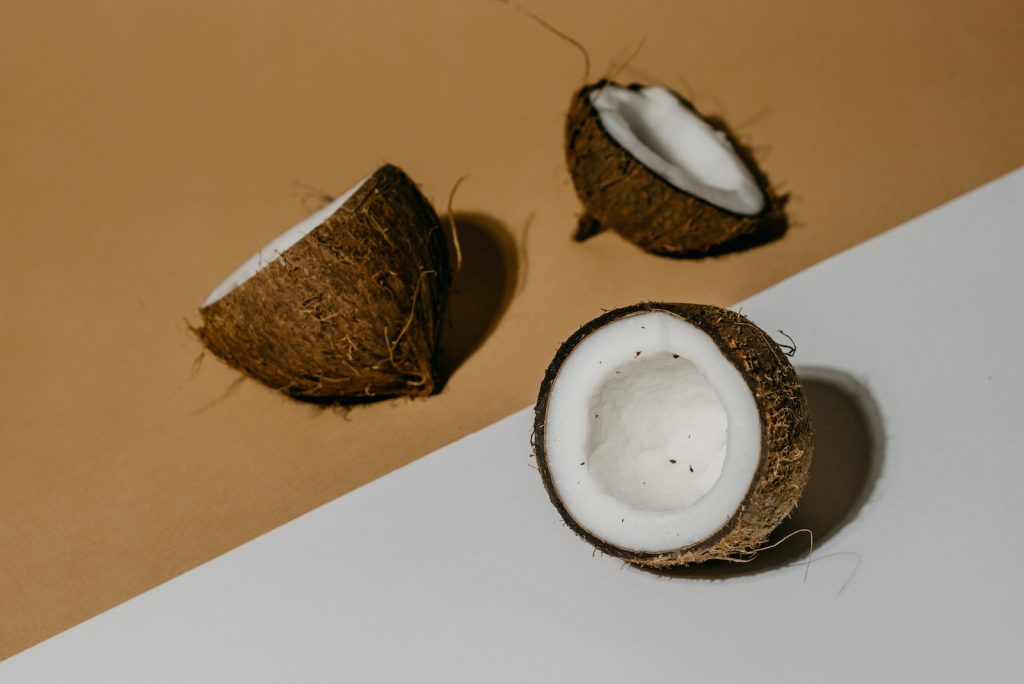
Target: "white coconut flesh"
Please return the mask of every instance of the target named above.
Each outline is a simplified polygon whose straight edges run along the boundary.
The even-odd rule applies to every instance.
[[[765,198],[745,163],[739,157],[723,132],[716,130],[685,105],[670,91],[658,85],[635,90],[609,84],[590,92],[590,97],[606,132],[638,161],[675,187],[736,214],[755,215],[765,208]]]
[[[545,428],[545,453],[551,479],[559,499],[575,521],[598,538],[623,549],[655,553],[678,549],[709,538],[733,517],[751,486],[760,459],[761,435],[757,405],[747,383],[705,332],[677,317],[663,312],[647,312],[611,322],[585,337],[561,365],[549,395]]]
[[[366,176],[340,196],[282,233],[252,256],[233,272],[212,291],[202,306],[206,307],[219,300],[245,282],[268,265],[279,258],[291,247],[322,224],[348,201],[371,176]]]

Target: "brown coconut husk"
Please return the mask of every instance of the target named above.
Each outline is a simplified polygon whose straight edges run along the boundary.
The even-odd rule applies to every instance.
[[[774,234],[784,232],[786,224],[785,205],[789,196],[776,194],[749,147],[740,142],[720,118],[702,115],[694,105],[677,93],[673,92],[679,102],[725,136],[749,170],[766,199],[765,207],[760,213],[750,216],[734,213],[676,187],[638,161],[604,129],[597,111],[590,99],[590,94],[606,86],[615,86],[638,90],[645,87],[639,84],[620,86],[605,79],[579,89],[573,96],[566,124],[566,155],[570,174],[585,211],[580,219],[575,239],[583,240],[604,228],[610,228],[647,251],[668,256],[682,256],[708,254],[743,237],[763,230]]]
[[[378,169],[343,206],[274,261],[219,300],[199,310],[204,324],[195,332],[210,350],[234,367],[291,396],[310,399],[354,401],[397,395],[427,396],[439,385],[435,362],[447,294],[452,275],[446,236],[435,211],[413,182],[401,169],[389,164]]]
[[[642,303],[609,312],[586,324],[562,344],[546,372],[535,409],[533,444],[539,471],[550,499],[568,526],[578,535],[601,551],[640,566],[655,568],[682,566],[710,560],[738,560],[755,554],[771,533],[793,510],[807,481],[812,452],[812,431],[805,397],[796,374],[786,355],[770,336],[742,315],[718,307],[690,304]],[[547,463],[545,433],[549,395],[563,363],[583,339],[603,326],[619,319],[656,310],[676,316],[701,329],[715,341],[722,354],[744,377],[754,396],[761,423],[761,452],[758,467],[744,499],[731,518],[715,533],[692,545],[661,553],[641,552],[613,545],[596,536],[580,525],[565,508],[552,481]]]

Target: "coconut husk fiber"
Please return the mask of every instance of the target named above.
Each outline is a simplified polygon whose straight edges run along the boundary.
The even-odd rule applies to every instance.
[[[806,484],[812,455],[812,431],[805,396],[795,372],[786,355],[770,336],[741,314],[717,307],[692,304],[642,303],[608,312],[583,326],[562,344],[546,372],[536,404],[533,441],[538,468],[550,499],[568,526],[578,535],[604,553],[644,567],[663,568],[688,565],[714,559],[735,560],[748,557],[764,544],[770,534],[793,510]],[[615,546],[589,532],[572,517],[561,501],[550,474],[546,451],[545,433],[548,399],[563,363],[583,339],[607,324],[626,317],[653,311],[663,312],[680,318],[702,330],[712,338],[723,355],[743,376],[755,399],[760,420],[761,450],[757,469],[744,499],[727,522],[713,534],[694,544],[665,552],[649,553]]]
[[[702,115],[692,103],[673,91],[680,103],[724,135],[747,167],[765,198],[765,207],[760,213],[750,216],[734,213],[678,188],[642,164],[606,131],[591,100],[591,94],[607,86],[622,87],[637,90],[645,87],[639,84],[624,86],[603,80],[583,87],[573,95],[566,125],[566,154],[568,166],[574,185],[585,211],[580,220],[575,239],[583,240],[606,227],[648,251],[667,256],[682,256],[706,254],[741,237],[750,235],[762,228],[785,225],[785,207],[787,196],[776,193],[748,147],[741,143],[720,118]]]
[[[413,182],[400,168],[389,164],[378,169],[333,215],[238,287],[200,311],[203,325],[196,332],[205,345],[225,362],[273,388],[298,398],[349,401],[399,395],[426,396],[439,386],[435,363],[439,335],[452,274],[446,236],[435,211]]]

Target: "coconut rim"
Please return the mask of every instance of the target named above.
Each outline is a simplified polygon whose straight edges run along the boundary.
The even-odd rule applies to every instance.
[[[749,154],[729,130],[713,124],[711,118],[702,114],[694,104],[674,90],[665,86],[661,86],[667,91],[672,94],[681,105],[691,111],[702,121],[724,135],[739,160],[750,175],[763,197],[763,206],[759,212],[752,214],[741,213],[719,205],[685,189],[679,187],[653,170],[639,159],[624,145],[611,134],[602,121],[599,111],[589,96],[592,91],[602,89],[609,86],[635,91],[639,91],[650,86],[638,83],[632,83],[623,85],[607,79],[602,79],[594,83],[583,86],[576,94],[575,98],[579,99],[584,107],[583,116],[592,118],[607,142],[625,154],[635,163],[642,167],[652,180],[663,185],[673,192],[680,193],[717,211],[740,220],[758,219],[770,214],[774,209],[777,199],[770,187],[764,174],[753,161]]]
[[[752,499],[765,474],[768,458],[768,425],[754,379],[737,364],[724,340],[709,330],[698,320],[691,320],[679,311],[685,306],[663,303],[645,302],[609,311],[583,325],[560,346],[543,379],[536,404],[532,445],[542,481],[551,501],[566,524],[579,536],[604,553],[640,564],[670,555],[713,546],[728,535],[740,524],[742,513]],[[659,312],[669,314],[700,330],[712,340],[724,358],[739,374],[751,394],[756,407],[758,420],[759,448],[753,474],[744,494],[731,514],[717,530],[691,544],[672,549],[655,551],[641,551],[615,545],[591,532],[571,515],[559,495],[551,474],[546,453],[547,417],[551,388],[557,379],[561,367],[578,345],[592,333],[610,323],[633,316],[652,312]]]

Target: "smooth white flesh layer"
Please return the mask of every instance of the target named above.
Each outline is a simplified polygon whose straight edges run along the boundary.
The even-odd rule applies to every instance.
[[[562,365],[550,392],[546,421],[545,449],[552,482],[566,510],[580,525],[598,537],[621,548],[644,552],[668,551],[696,543],[712,535],[730,519],[746,495],[756,471],[760,453],[760,424],[756,404],[747,384],[706,333],[673,315],[650,311],[615,321],[592,333],[580,343]]]
[[[211,292],[202,306],[206,307],[217,301],[245,282],[266,266],[279,258],[292,246],[323,223],[349,200],[359,189],[370,176],[367,176],[329,204],[313,213],[281,234],[265,246],[234,271]]]
[[[743,215],[755,215],[765,208],[765,198],[747,167],[722,132],[715,129],[682,104],[672,92],[660,86],[655,86],[634,90],[610,84],[590,92],[590,98],[606,131],[628,152],[645,166],[674,186],[729,211]]]

